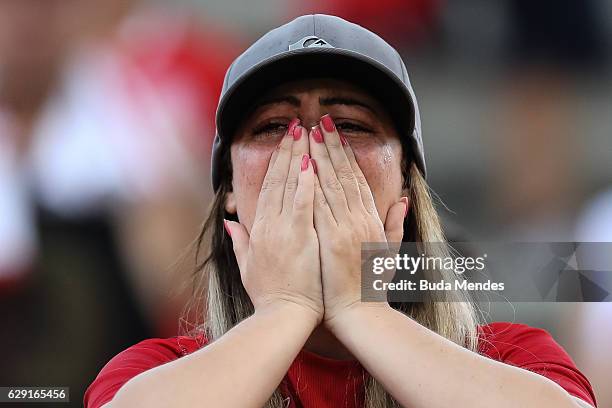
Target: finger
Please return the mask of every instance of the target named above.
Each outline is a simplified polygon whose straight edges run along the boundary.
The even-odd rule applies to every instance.
[[[409,201],[407,197],[403,197],[400,201],[392,205],[388,210],[384,225],[387,242],[392,243],[396,243],[401,242],[404,234],[403,226],[409,207]]]
[[[276,156],[274,162],[270,161],[268,169],[263,181],[259,197],[256,211],[258,215],[267,214],[279,215],[282,210],[282,204],[287,176],[290,162],[293,142],[293,137],[287,132],[283,137],[277,148]],[[292,129],[292,124],[288,127]]]
[[[302,155],[298,177],[298,183],[292,204],[293,214],[293,221],[296,225],[314,227],[313,211],[314,195],[314,184],[316,176],[315,175],[310,161],[310,157],[307,153]]]
[[[224,226],[228,235],[231,239],[234,252],[241,274],[242,276],[246,271],[246,266],[249,244],[249,235],[245,227],[241,224],[237,222],[226,220],[224,220]]]
[[[323,140],[323,134],[318,125],[312,128],[309,136],[311,157],[316,160],[317,172],[318,180],[328,205],[332,212],[336,221],[341,222],[347,219],[350,212],[348,207],[347,200],[342,185],[337,177],[332,164],[325,144]]]
[[[332,225],[337,225],[337,222],[328,204],[320,184],[318,177],[316,176],[318,172],[318,166],[316,160],[311,158],[311,166],[313,169],[315,175],[314,180],[314,226],[317,231],[324,231]]]
[[[320,121],[320,128],[323,134],[323,139],[328,152],[329,157],[337,178],[341,183],[345,195],[349,210],[354,211],[362,208],[361,197],[359,187],[353,170],[345,152],[344,146],[346,141],[338,132],[334,122],[330,115],[328,114],[322,117]]]
[[[283,137],[279,142],[276,147],[272,152],[268,164],[266,174],[270,172],[272,168],[273,168],[279,153],[281,144],[285,136],[289,136],[293,134],[293,130],[295,126],[297,126],[300,122],[298,118],[294,118],[289,124],[286,132]]]
[[[294,140],[292,148],[292,155],[285,187],[283,202],[283,212],[289,212],[294,208],[293,204],[303,161],[303,156],[309,152],[308,140],[305,129],[301,125],[296,125],[292,131],[292,136]],[[307,163],[310,157],[309,154],[307,159]]]
[[[372,214],[376,214],[377,210],[373,196],[367,180],[364,175],[356,160],[354,153],[349,143],[345,142],[344,146],[344,150],[346,155],[348,159],[356,179],[357,185],[358,185],[362,203],[368,213]]]

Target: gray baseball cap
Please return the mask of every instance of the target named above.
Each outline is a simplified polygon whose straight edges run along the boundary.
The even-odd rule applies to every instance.
[[[212,152],[211,165],[213,187],[216,192],[224,178],[222,162],[224,153],[231,143],[231,139],[241,121],[257,98],[273,87],[292,80],[327,77],[341,79],[358,85],[380,101],[395,122],[401,137],[405,137],[411,149],[410,155],[425,176],[426,172],[422,141],[420,119],[417,101],[410,83],[405,65],[397,51],[379,36],[360,26],[335,16],[317,14],[301,16],[288,23],[270,31],[254,43],[231,64],[225,76],[216,115],[216,125],[217,129]]]

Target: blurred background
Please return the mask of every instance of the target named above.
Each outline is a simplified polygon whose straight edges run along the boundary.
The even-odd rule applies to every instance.
[[[71,386],[71,406],[80,406],[85,388],[113,355],[146,337],[170,337],[178,333],[179,317],[189,293],[189,269],[176,262],[197,234],[212,196],[209,178],[210,152],[214,131],[214,113],[225,69],[259,35],[301,14],[316,12],[335,14],[374,30],[401,51],[419,99],[430,183],[447,208],[440,204],[449,237],[462,240],[567,241],[612,241],[612,73],[610,69],[612,30],[612,2],[601,0],[497,0],[466,0],[459,2],[436,0],[260,0],[256,2],[205,0],[155,1],[147,0],[0,0],[0,326],[4,335],[0,337],[0,385],[35,386]],[[533,303],[499,304],[484,312],[488,319],[517,321],[545,328],[564,346],[593,384],[600,407],[612,407],[609,374],[612,370],[612,303]]]

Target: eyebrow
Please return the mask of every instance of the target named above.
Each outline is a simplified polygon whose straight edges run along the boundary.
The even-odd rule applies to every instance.
[[[354,106],[358,106],[364,108],[368,110],[372,113],[376,113],[374,109],[370,105],[365,102],[355,98],[351,97],[330,97],[326,98],[319,98],[319,103],[323,106],[339,105]]]
[[[373,107],[361,100],[351,97],[323,97],[318,99],[321,106],[343,105],[350,106],[358,106],[366,109],[374,114],[376,113]],[[292,95],[282,95],[263,99],[256,103],[253,109],[253,111],[268,105],[286,103],[296,107],[300,107],[301,103],[300,99]]]

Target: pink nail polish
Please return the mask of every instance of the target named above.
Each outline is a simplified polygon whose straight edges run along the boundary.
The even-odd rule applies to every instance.
[[[301,166],[301,170],[302,172],[307,170],[309,163],[310,158],[309,154],[304,154],[302,157]]]
[[[400,201],[402,201],[406,204],[405,205],[404,217],[405,219],[408,212],[408,198],[406,197],[402,197]]]
[[[298,141],[301,137],[302,133],[302,127],[298,125],[294,127],[293,132],[293,137],[294,141]]]
[[[228,235],[231,237],[231,231],[228,225],[228,221],[224,219],[224,227]]]
[[[299,125],[300,121],[300,119],[299,118],[295,118],[291,120],[288,126],[287,133],[287,134],[291,135],[295,134],[293,133],[296,126]]]
[[[313,168],[314,174],[317,174],[317,167],[315,159],[312,159],[311,157],[310,161]]]
[[[329,114],[327,114],[321,118],[321,121],[322,125],[326,132],[331,132],[335,131],[335,125],[333,121],[333,120]]]
[[[322,143],[324,142],[323,137],[323,135],[319,127],[317,126],[316,126],[312,128],[312,136],[316,143]]]

